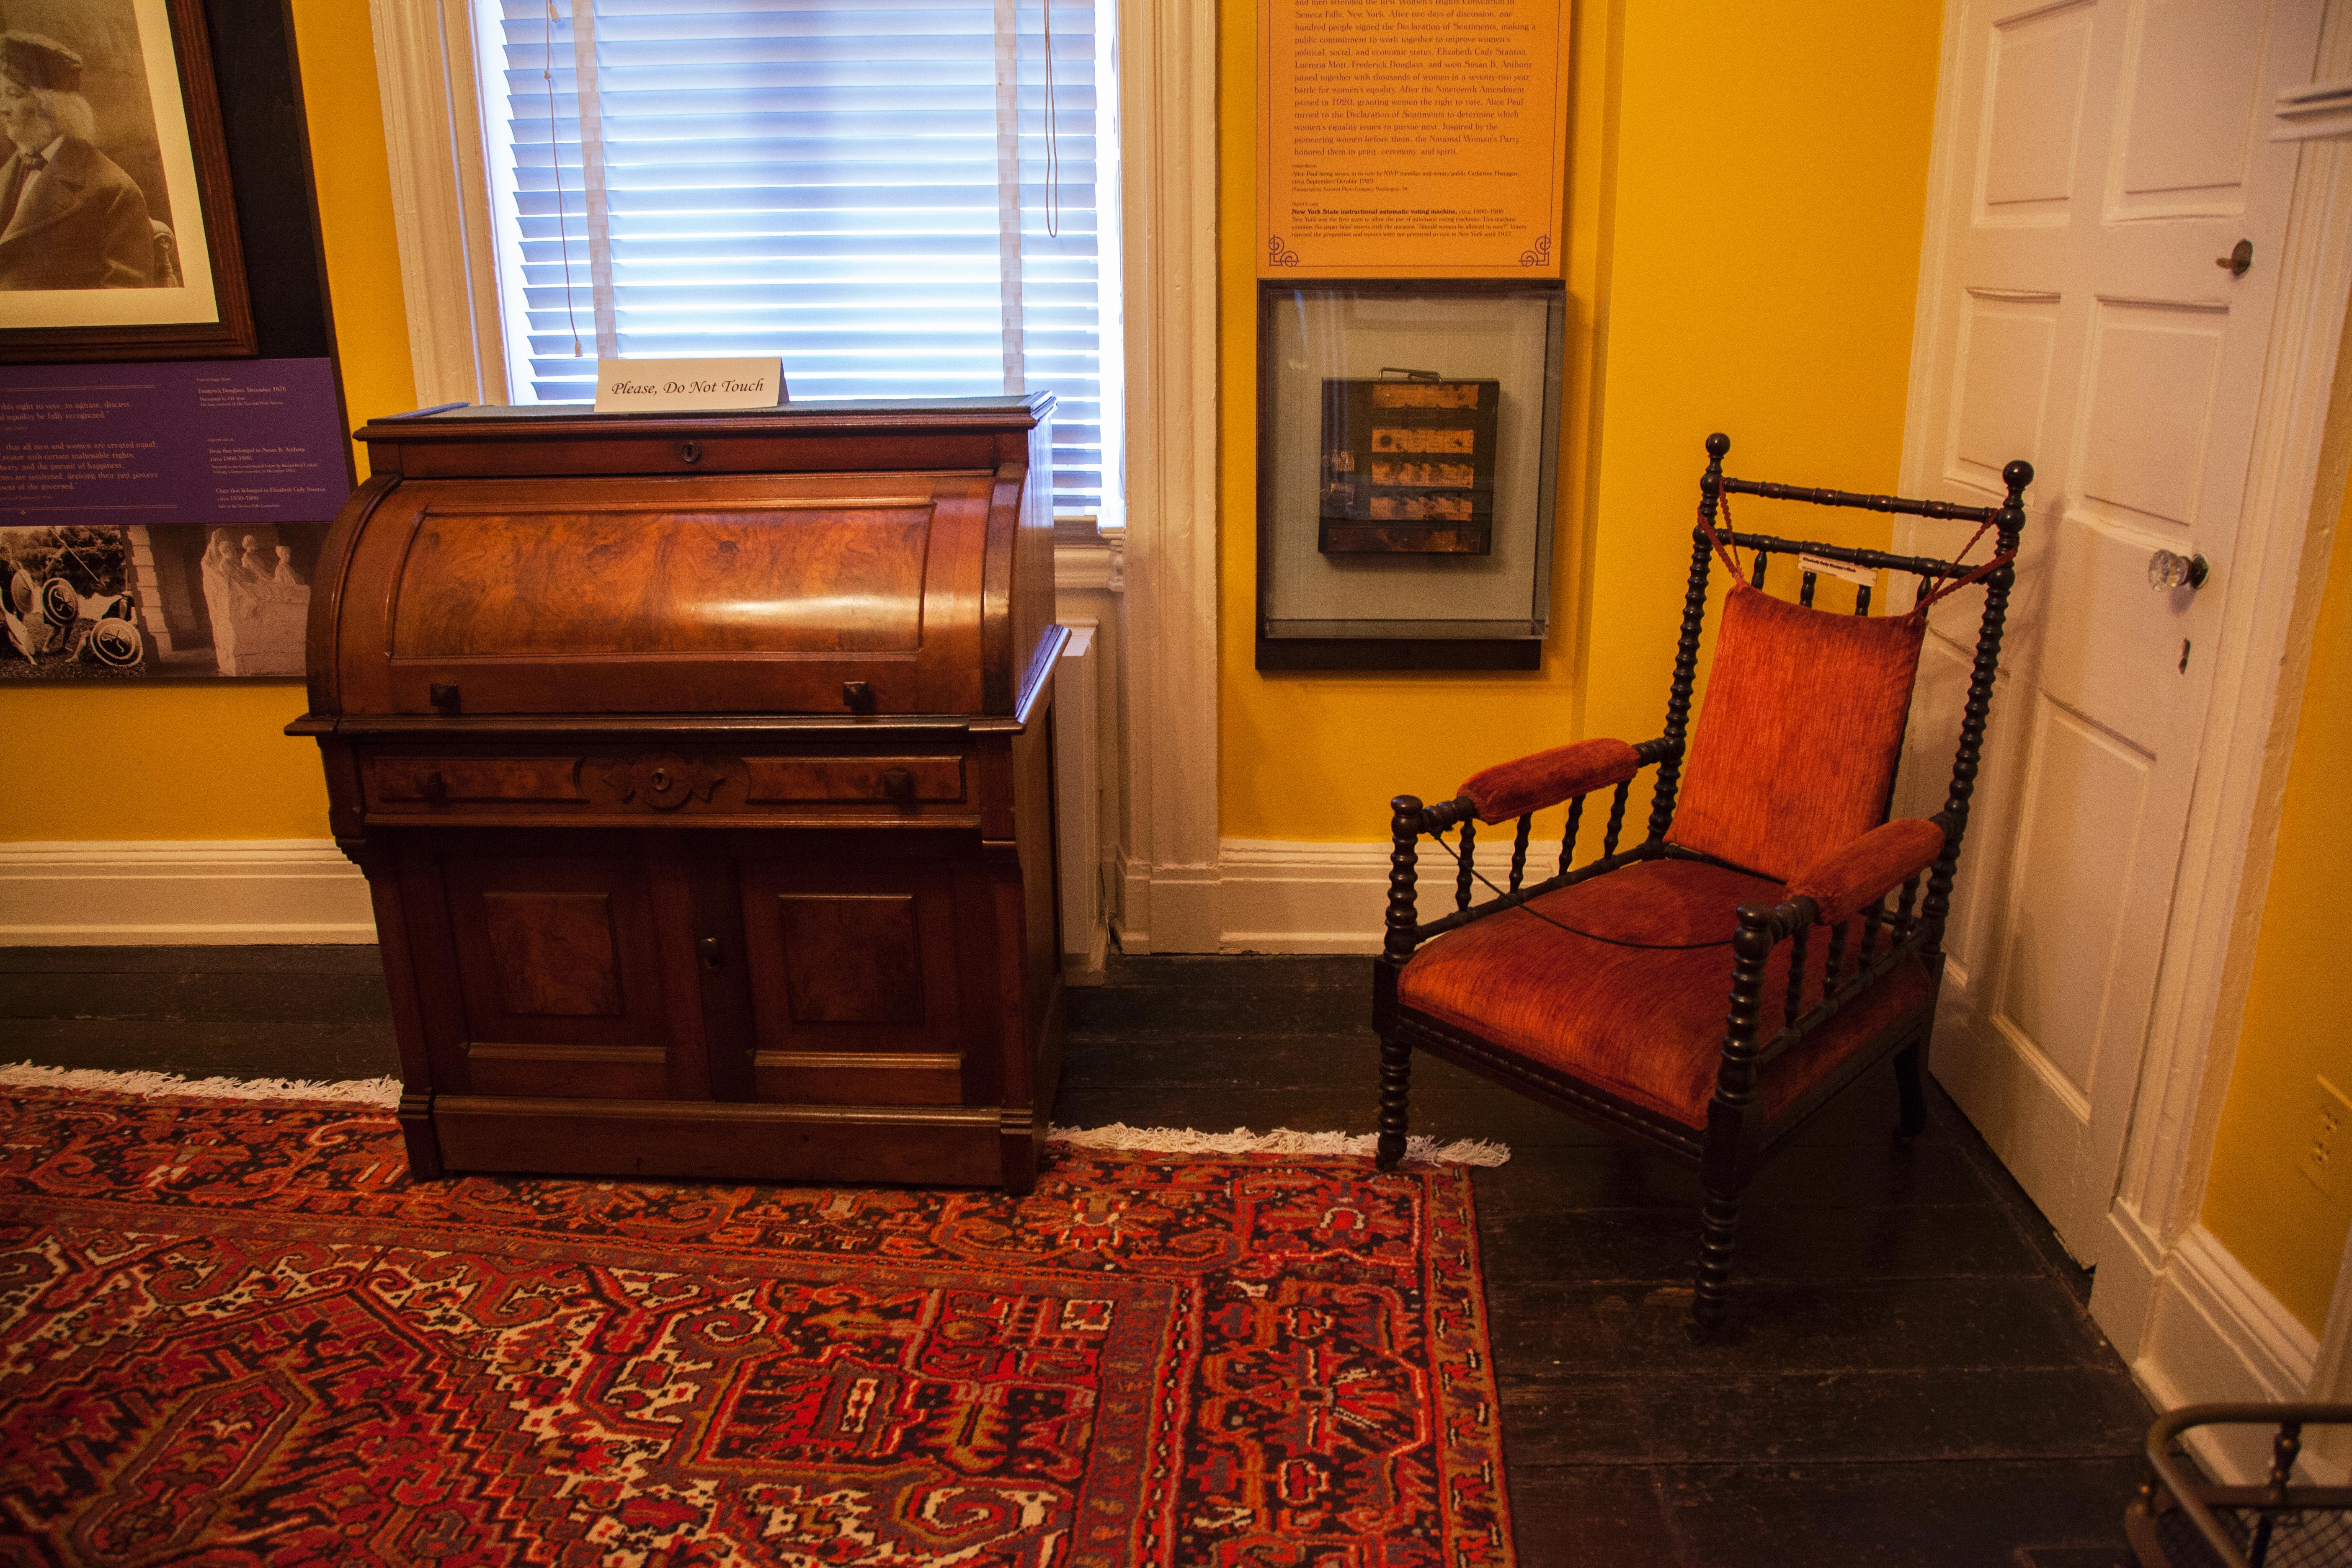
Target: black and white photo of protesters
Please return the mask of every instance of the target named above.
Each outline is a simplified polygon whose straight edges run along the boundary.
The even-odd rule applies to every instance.
[[[146,640],[138,625],[126,540],[119,527],[68,526],[0,529],[0,676],[58,678],[137,673],[147,658]]]

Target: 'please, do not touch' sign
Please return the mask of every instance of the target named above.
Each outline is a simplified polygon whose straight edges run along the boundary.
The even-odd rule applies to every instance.
[[[600,359],[594,407],[597,412],[721,411],[773,408],[787,401],[780,358],[726,358]]]

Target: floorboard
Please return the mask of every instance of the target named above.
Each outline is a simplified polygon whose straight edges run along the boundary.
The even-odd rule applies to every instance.
[[[1512,1161],[1474,1176],[1519,1558],[1524,1565],[1883,1564],[2108,1568],[2123,1560],[2120,1514],[2138,1479],[2137,1444],[2152,1414],[2087,1314],[2088,1279],[1947,1098],[1931,1091],[1929,1131],[1907,1150],[1894,1144],[1891,1074],[1866,1079],[1825,1110],[1761,1175],[1744,1205],[1729,1338],[1695,1344],[1685,1329],[1696,1238],[1695,1177],[1449,1065],[1420,1058],[1413,1072],[1413,1131],[1509,1142]],[[1364,1131],[1372,1129],[1375,1043],[1369,1028],[1369,963],[1360,957],[1114,958],[1108,985],[1070,993],[1070,1037],[1056,1122]],[[6,1060],[210,1076],[355,1078],[397,1073],[388,1006],[373,948],[0,949],[0,1027]]]

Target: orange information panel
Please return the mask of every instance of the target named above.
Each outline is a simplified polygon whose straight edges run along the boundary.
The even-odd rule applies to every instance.
[[[1386,278],[1558,275],[1568,123],[1568,63],[1560,0],[1259,0],[1258,275]]]

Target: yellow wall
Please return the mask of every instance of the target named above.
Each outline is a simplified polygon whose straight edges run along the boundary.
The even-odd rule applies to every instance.
[[[1514,675],[1260,675],[1255,668],[1255,0],[1223,0],[1221,151],[1223,394],[1222,816],[1228,837],[1339,840],[1384,837],[1387,797],[1402,791],[1440,799],[1476,768],[1587,733],[1647,739],[1661,726],[1705,434],[1719,428],[1734,437],[1733,471],[1861,489],[1893,489],[1899,461],[1940,35],[1940,6],[1852,0],[1802,4],[1584,5],[1577,12],[1573,166],[1568,202],[1571,342],[1552,634],[1541,672]],[[1883,544],[1885,523],[1859,512],[1811,536]]]
[[[0,816],[0,837],[8,840],[172,839],[320,837],[326,834],[326,800],[314,742],[287,739],[279,731],[305,707],[300,682],[110,686],[82,683],[0,689],[0,726],[19,759],[81,756],[95,742],[101,763],[59,771],[70,787],[9,791]],[[353,423],[415,405],[392,220],[387,167],[367,7],[349,0],[292,0],[347,410]]]
[[[2341,542],[2352,521],[2352,489],[2348,489],[2314,640],[2305,695],[2296,727],[2278,839],[2234,1065],[2210,1171],[2202,1218],[2209,1230],[2312,1331],[2321,1333],[2352,1215],[2352,1176],[2342,1177],[2332,1202],[2293,1164],[2316,1118],[2314,1079],[2321,1075],[2352,1095],[2352,1033],[2342,1024],[2337,931],[2344,884],[2352,878],[2352,817],[2344,811],[2342,781],[2352,774],[2352,553]],[[2352,1130],[2340,1142],[2338,1163],[2352,1163]]]

